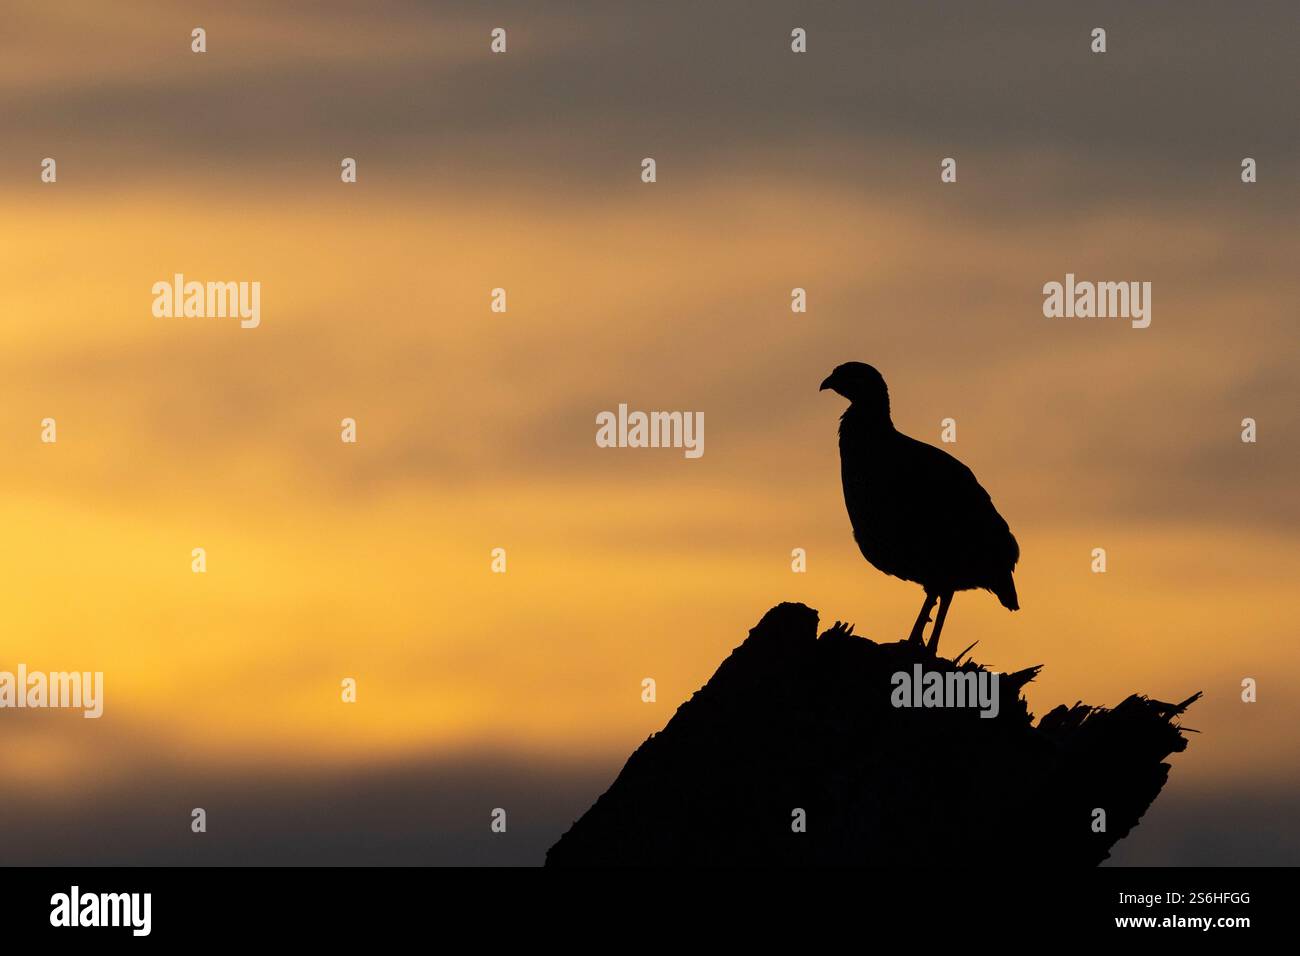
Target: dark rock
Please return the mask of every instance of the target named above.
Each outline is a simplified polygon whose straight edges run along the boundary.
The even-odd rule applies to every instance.
[[[773,608],[663,729],[634,752],[611,787],[547,853],[548,866],[636,865],[1097,865],[1136,824],[1168,779],[1167,755],[1186,749],[1186,739],[1173,721],[1198,695],[1175,706],[1132,695],[1112,710],[1080,704],[1055,708],[1035,726],[1019,689],[1039,672],[1037,667],[998,676],[996,717],[981,717],[978,707],[894,707],[895,673],[925,671],[977,675],[986,670],[977,664],[932,659],[909,643],[875,644],[839,624],[817,637],[818,612],[798,603]],[[1106,832],[1094,832],[1094,809],[1105,810]],[[806,833],[792,828],[796,808],[806,814]]]

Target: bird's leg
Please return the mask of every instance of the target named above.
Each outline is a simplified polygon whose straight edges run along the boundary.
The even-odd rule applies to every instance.
[[[936,657],[939,638],[946,615],[953,597],[953,591],[947,591],[939,596],[939,607],[929,643],[927,647],[931,657]]]
[[[938,596],[927,590],[925,601],[908,639],[910,643],[922,644],[924,627],[930,620],[930,615]]]

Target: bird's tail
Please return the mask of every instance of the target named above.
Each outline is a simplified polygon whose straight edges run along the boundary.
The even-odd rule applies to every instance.
[[[1018,599],[1012,574],[1008,573],[1004,582],[992,590],[999,599],[1002,605],[1012,611],[1019,611]]]

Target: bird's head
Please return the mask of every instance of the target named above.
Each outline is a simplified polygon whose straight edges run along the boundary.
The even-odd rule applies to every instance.
[[[882,414],[887,418],[889,414],[889,400],[887,387],[882,375],[872,366],[858,362],[847,362],[836,367],[822,383],[819,390],[829,389],[848,399],[851,404],[868,413]]]

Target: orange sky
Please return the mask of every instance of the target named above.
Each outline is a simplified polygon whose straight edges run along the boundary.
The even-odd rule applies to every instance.
[[[1113,704],[1134,690],[1172,701],[1205,690],[1186,722],[1204,732],[1176,762],[1176,781],[1291,781],[1297,761],[1296,541],[1295,194],[1282,186],[1233,187],[1239,144],[1226,144],[1219,182],[1163,181],[1159,158],[962,134],[940,149],[910,129],[782,131],[719,113],[685,124],[615,115],[610,133],[535,90],[538,115],[458,114],[454,89],[420,90],[407,113],[383,93],[434,61],[448,83],[496,68],[445,36],[431,47],[414,41],[400,9],[356,35],[345,22],[260,15],[252,5],[210,21],[207,61],[188,53],[188,14],[113,28],[83,7],[74,24],[28,8],[18,19],[22,35],[60,50],[3,74],[12,119],[2,166],[0,409],[4,603],[0,608],[0,668],[104,670],[106,715],[0,715],[0,734],[21,758],[9,785],[41,791],[81,774],[105,781],[153,763],[326,765],[493,748],[579,759],[624,755],[668,718],[773,603],[799,599],[877,639],[903,637],[922,599],[918,587],[880,576],[857,555],[840,498],[835,430],[842,402],[816,385],[841,360],[871,361],[887,376],[900,429],[937,443],[941,418],[958,420],[956,455],[974,469],[1021,541],[1018,615],[979,592],[959,595],[943,636],[954,651],[978,639],[977,659],[999,668],[1047,665],[1028,696],[1039,714],[1058,702]],[[1152,327],[1043,319],[1040,287],[1065,275],[1154,282]],[[706,454],[596,448],[594,414],[618,406],[705,412]],[[149,287],[179,271],[191,278],[262,282],[262,327],[217,319],[154,319]],[[540,19],[521,33],[507,73],[523,98],[547,61],[595,72],[583,58],[610,23],[568,32]],[[939,185],[937,159],[955,153],[963,164],[957,185]],[[641,156],[659,157],[660,182],[638,182]],[[360,182],[337,182],[343,155],[359,158]],[[791,287],[808,288],[809,314],[789,313]],[[38,183],[43,156],[59,159],[59,183]],[[1260,680],[1259,705],[1237,699],[1245,676]],[[356,676],[360,702],[341,705],[337,685]],[[489,290],[508,289],[509,313],[489,313]],[[1242,417],[1259,420],[1259,444],[1239,442]],[[358,419],[358,445],[338,441],[342,417]],[[491,548],[508,549],[508,573],[489,573]],[[640,703],[640,679],[657,678],[659,703]],[[190,573],[191,548],[207,548],[209,573]],[[467,12],[451,36],[487,36]],[[1108,549],[1109,573],[1090,573],[1092,548]],[[44,417],[58,419],[58,444],[38,441]],[[789,571],[793,547],[808,549],[808,573]],[[348,91],[332,124],[330,83]]]

